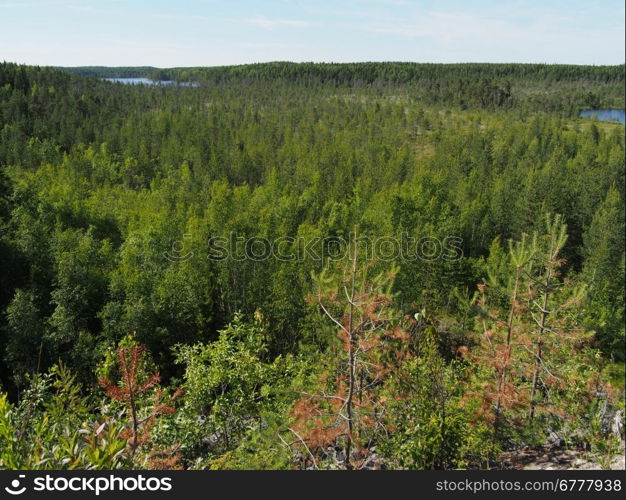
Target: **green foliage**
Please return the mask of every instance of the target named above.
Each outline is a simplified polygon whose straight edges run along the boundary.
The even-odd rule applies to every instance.
[[[393,433],[388,441],[383,444],[385,454],[403,468],[424,470],[431,469],[464,468],[470,465],[486,467],[490,460],[497,457],[498,447],[493,441],[489,426],[473,419],[477,408],[477,400],[465,400],[462,388],[467,375],[467,365],[459,359],[447,364],[439,350],[436,330],[429,325],[419,335],[416,357],[406,363],[393,378],[390,388],[389,412],[385,419]]]
[[[5,395],[0,395],[0,468],[17,469],[113,469],[129,467],[130,463],[125,453],[126,441],[122,436],[123,427],[114,420],[104,418],[101,422],[93,418],[91,402],[83,396],[74,376],[62,365],[54,366],[46,375],[33,377],[18,406],[13,406],[7,400]]]
[[[268,424],[267,418],[285,412],[293,395],[288,391],[301,367],[297,367],[291,356],[267,359],[264,320],[260,314],[255,315],[254,323],[245,323],[241,315],[237,313],[232,324],[220,332],[219,338],[211,344],[176,347],[177,361],[185,365],[184,385],[185,403],[177,420],[175,432],[184,446],[182,451],[190,456],[201,454],[205,459],[216,458],[241,447],[252,446]]]
[[[624,279],[624,203],[616,189],[612,186],[593,218],[584,239],[584,248],[586,256],[583,273],[590,283],[589,290],[590,300],[586,310],[586,322],[589,328],[595,331],[599,342],[605,351],[614,355],[620,360],[624,360],[624,297],[622,284]]]
[[[369,279],[393,267],[394,283],[376,283],[370,291],[389,300],[381,342],[415,359],[405,360],[371,386],[373,406],[380,407],[383,392],[397,416],[397,431],[383,437],[381,413],[376,413],[361,446],[385,450],[385,466],[422,467],[481,466],[501,448],[543,443],[549,429],[578,444],[607,440],[605,431],[587,438],[580,429],[591,424],[597,402],[589,387],[607,388],[607,369],[624,356],[624,126],[578,119],[581,107],[624,107],[624,66],[370,63],[347,64],[275,63],[214,68],[42,68],[0,63],[0,381],[7,396],[2,398],[2,467],[143,467],[168,457],[145,454],[135,461],[120,435],[129,428],[128,408],[120,401],[102,402],[96,379],[120,380],[117,350],[143,346],[142,377],[158,372],[164,399],[183,383],[186,391],[174,416],[154,418],[149,444],[174,456],[179,446],[185,467],[284,468],[310,463],[310,456],[295,433],[293,407],[307,389],[340,390],[345,366],[335,327],[307,297],[317,292],[322,269],[333,315],[342,323],[345,277],[333,254],[358,226],[360,238],[399,243],[401,252],[369,266]],[[250,238],[280,241],[280,253],[296,258],[240,258]],[[123,86],[98,78],[138,76],[198,82],[198,86]],[[57,387],[59,362],[68,367],[80,391]],[[138,401],[147,416],[153,406],[156,385]],[[369,362],[389,368],[392,350],[384,349]],[[369,467],[374,453],[362,448],[358,464]],[[321,466],[347,464],[332,452]],[[216,257],[217,241],[228,241],[229,253]],[[546,229],[544,213],[562,214]],[[73,408],[72,416],[63,414],[55,399]],[[390,326],[403,325],[395,339],[389,339]],[[612,374],[613,386],[623,386],[623,374]],[[620,403],[610,394],[610,412]],[[371,365],[363,376],[376,379]],[[422,255],[435,247],[435,258]]]
[[[277,436],[283,431],[284,421],[275,414],[265,414],[261,416],[262,425],[249,431],[232,451],[228,451],[221,456],[210,462],[210,469],[215,470],[284,470],[293,468],[293,454],[288,446]]]

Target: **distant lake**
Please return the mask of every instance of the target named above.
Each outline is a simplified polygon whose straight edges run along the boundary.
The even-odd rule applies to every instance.
[[[200,85],[196,82],[179,82],[171,80],[153,80],[146,78],[104,78],[105,82],[106,81],[117,83],[121,83],[131,85],[140,85],[163,86],[176,86],[193,87],[197,87]]]
[[[625,124],[625,110],[621,109],[593,109],[591,110],[583,110],[579,116],[585,118],[591,118],[596,119],[600,121],[618,123]]]

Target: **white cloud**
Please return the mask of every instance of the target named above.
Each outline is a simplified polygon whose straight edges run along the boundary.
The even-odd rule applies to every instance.
[[[360,28],[367,31],[412,39],[427,39],[442,46],[490,46],[495,50],[520,44],[538,49],[544,46],[547,51],[558,46],[562,49],[573,48],[581,45],[581,31],[577,25],[584,24],[585,12],[567,13],[547,8],[541,9],[525,9],[493,10],[488,12],[450,11],[414,11],[403,19],[393,17],[371,18],[361,24]],[[624,26],[617,21],[600,27],[595,26],[584,29],[585,39],[599,45],[611,40],[623,39]]]
[[[271,19],[261,15],[252,18],[248,18],[244,20],[246,23],[251,24],[263,29],[272,30],[282,26],[300,28],[313,26],[314,23],[307,21],[291,19]]]

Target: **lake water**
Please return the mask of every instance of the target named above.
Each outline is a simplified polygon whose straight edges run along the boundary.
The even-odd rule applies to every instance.
[[[597,109],[593,110],[583,110],[579,116],[585,118],[591,118],[606,122],[611,122],[625,124],[625,110],[621,109]]]
[[[140,85],[163,86],[176,86],[193,87],[197,87],[200,85],[196,82],[178,82],[171,80],[153,80],[146,78],[104,78],[104,80],[110,82],[127,84],[132,85]]]

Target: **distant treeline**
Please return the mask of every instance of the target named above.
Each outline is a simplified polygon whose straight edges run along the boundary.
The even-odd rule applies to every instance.
[[[161,70],[157,68],[149,66],[131,67],[117,67],[95,66],[85,66],[81,67],[58,67],[57,69],[87,77],[98,78],[139,78],[143,77],[147,78],[151,78],[154,73]]]
[[[284,79],[297,82],[311,82],[359,85],[381,83],[414,83],[427,80],[456,79],[460,78],[477,79],[485,78],[500,79],[518,79],[541,82],[579,81],[586,80],[602,83],[624,83],[624,65],[603,66],[542,64],[500,63],[462,63],[450,64],[394,62],[332,63],[313,63],[271,62],[230,66],[202,67],[158,68],[148,66],[136,67],[107,67],[103,66],[61,67],[60,69],[85,76],[107,78],[126,78],[141,77],[159,79],[181,79],[213,82],[217,83],[242,79],[257,80]]]
[[[176,68],[163,69],[151,67],[81,67],[60,69],[85,76],[103,78],[125,78],[142,77],[159,80],[194,81],[213,86],[235,85],[273,82],[289,85],[350,87],[359,88],[368,87],[379,88],[391,86],[406,87],[417,98],[428,102],[465,107],[494,108],[528,107],[535,110],[576,114],[583,108],[608,107],[624,107],[623,89],[625,80],[624,65],[604,66],[592,66],[502,63],[498,64],[476,63],[443,64],[394,62],[336,63],[306,63],[273,62],[233,66]]]

